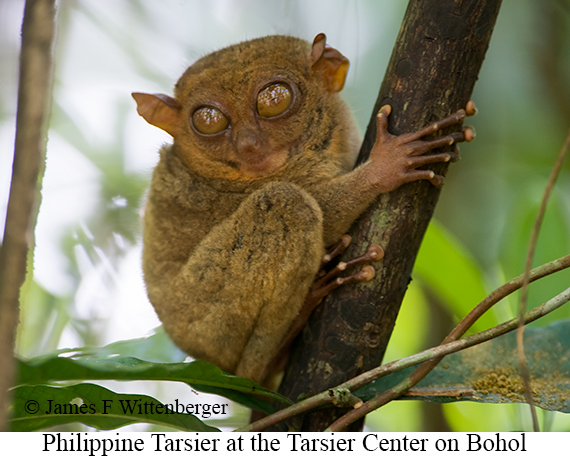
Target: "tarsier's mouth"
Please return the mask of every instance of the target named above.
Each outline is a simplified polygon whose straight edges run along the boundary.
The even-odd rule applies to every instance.
[[[274,153],[259,155],[252,155],[241,158],[239,167],[241,171],[248,175],[257,177],[258,176],[264,176],[273,173],[284,165],[288,156],[285,154],[280,154],[274,152]]]

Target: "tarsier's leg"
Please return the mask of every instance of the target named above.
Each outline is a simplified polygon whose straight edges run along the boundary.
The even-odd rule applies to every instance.
[[[322,213],[315,200],[297,186],[284,183],[272,183],[250,195],[232,216],[214,228],[198,246],[179,276],[172,290],[179,290],[188,297],[186,315],[177,316],[170,331],[176,343],[193,356],[213,362],[225,370],[260,381],[265,368],[274,356],[291,323],[302,307],[304,299],[319,268],[324,249],[322,243]]]

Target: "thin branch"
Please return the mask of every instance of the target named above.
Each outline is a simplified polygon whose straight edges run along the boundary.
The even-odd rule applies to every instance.
[[[524,275],[519,275],[494,291],[490,294],[462,319],[443,341],[442,345],[456,340],[462,336],[473,324],[480,317],[494,305],[504,298],[522,287]],[[343,384],[338,387],[343,388],[348,387],[355,390],[379,378],[388,374],[408,367],[432,358],[426,358],[422,355],[434,349],[433,348],[405,358],[403,358],[381,366],[350,380],[350,386]],[[530,281],[532,282],[559,271],[570,267],[570,255],[568,255],[543,265],[532,270],[530,276]],[[432,368],[438,364],[442,357],[426,363],[426,370],[429,365]]]
[[[20,63],[17,122],[12,178],[2,247],[0,251],[0,364],[2,371],[0,378],[0,431],[7,428],[6,413],[10,399],[8,389],[12,386],[14,375],[13,353],[17,326],[19,319],[19,301],[20,289],[25,279],[28,252],[33,243],[33,235],[39,204],[39,179],[43,174],[48,119],[51,103],[51,95],[53,64],[52,53],[55,25],[55,0],[28,0],[25,5]]]
[[[343,430],[352,423],[362,418],[369,413],[377,409],[400,396],[424,378],[430,372],[426,370],[420,371],[422,366],[411,375],[392,388],[375,397],[356,409],[353,409],[329,426],[326,431],[339,431]],[[487,330],[478,333],[434,348],[433,352],[439,356],[449,354],[481,343],[505,334],[518,328],[520,317],[518,317]],[[544,304],[539,306],[524,314],[523,319],[525,324],[532,322],[557,309],[561,306],[570,301],[570,287]]]
[[[437,389],[439,390],[431,389],[410,389],[405,393],[404,397],[408,398],[409,397],[455,397],[459,398],[464,397],[472,397],[476,395],[476,391],[473,389]]]
[[[348,390],[352,392],[368,384],[373,381],[391,373],[432,359],[437,360],[434,366],[447,354],[455,351],[446,352],[447,345],[432,348],[378,367],[360,375],[332,389],[313,396],[235,431],[259,431],[302,413],[331,403],[330,390],[337,391]],[[495,304],[522,286],[523,274],[505,284],[494,291],[481,302],[455,327],[442,344],[450,342],[460,337],[481,315]],[[570,267],[570,255],[568,255],[533,269],[530,274],[531,282]]]
[[[521,294],[519,313],[520,319],[517,331],[517,353],[525,392],[525,396],[530,408],[534,432],[540,431],[533,399],[527,362],[524,351],[524,327],[522,318],[527,306],[529,278],[530,271],[532,264],[539,234],[548,201],[563,164],[570,145],[570,128],[568,133],[549,178],[533,228],[528,250]]]

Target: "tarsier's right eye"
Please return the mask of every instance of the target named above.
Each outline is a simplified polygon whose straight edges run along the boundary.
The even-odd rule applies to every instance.
[[[220,110],[214,107],[205,106],[197,109],[192,116],[192,123],[195,129],[200,133],[207,135],[215,134],[224,131],[229,125],[229,120]]]

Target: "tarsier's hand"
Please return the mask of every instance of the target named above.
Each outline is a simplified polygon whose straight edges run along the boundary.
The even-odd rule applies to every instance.
[[[393,190],[403,184],[418,180],[427,180],[436,186],[441,186],[444,180],[443,176],[435,174],[432,170],[419,170],[418,168],[429,164],[459,160],[459,156],[457,150],[429,155],[424,155],[427,151],[465,141],[469,142],[474,139],[475,133],[472,127],[463,127],[461,131],[438,137],[431,140],[422,140],[422,138],[449,126],[462,123],[466,117],[477,113],[473,102],[469,101],[465,108],[448,117],[415,132],[396,136],[388,132],[388,117],[391,112],[391,106],[385,105],[381,108],[377,116],[377,137],[371,152],[370,159],[375,187],[381,192],[387,192]]]

